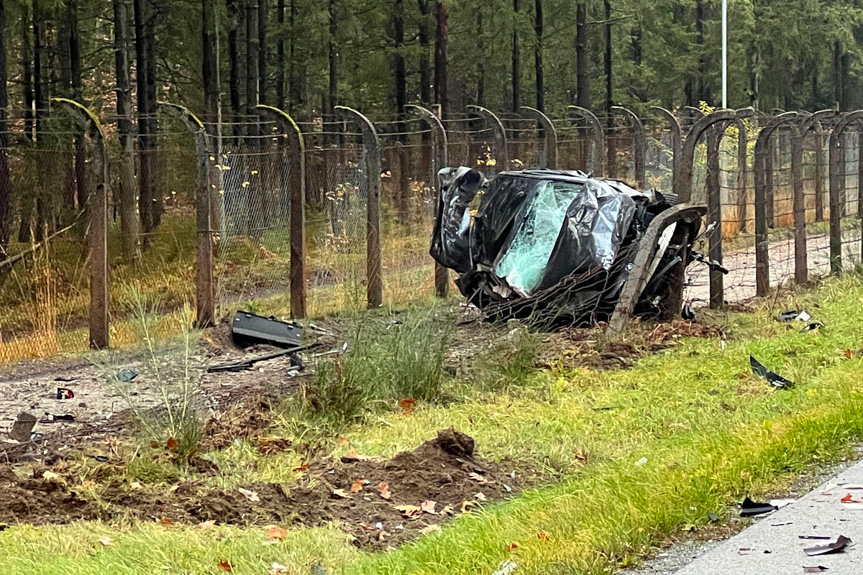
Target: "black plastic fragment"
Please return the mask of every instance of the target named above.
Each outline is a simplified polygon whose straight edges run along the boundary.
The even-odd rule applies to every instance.
[[[809,556],[816,556],[842,552],[852,542],[851,539],[842,535],[839,535],[836,541],[825,545],[816,546],[804,549],[804,552]]]
[[[784,378],[774,372],[770,371],[756,359],[752,356],[750,356],[750,364],[754,375],[764,378],[775,387],[779,389],[789,389],[795,386],[794,382]]]
[[[817,330],[818,329],[824,327],[822,323],[818,322],[814,322],[807,325],[799,331],[801,332],[799,333],[804,333]]]
[[[803,569],[804,573],[820,573],[825,572],[829,569],[828,568],[824,566],[804,566]]]
[[[117,372],[113,377],[118,381],[124,383],[129,383],[136,379],[140,373],[138,369],[134,368],[128,369],[123,369]]]
[[[685,304],[682,310],[681,316],[683,320],[692,322],[696,320],[696,315],[693,307],[689,304]]]
[[[273,317],[268,318],[244,311],[237,311],[232,322],[232,338],[239,347],[246,347],[256,344],[266,344],[284,348],[299,348],[302,344],[303,328],[296,324],[279,320]]]
[[[748,497],[746,497],[740,507],[740,517],[749,517],[766,514],[778,510],[777,506],[768,503],[754,502]]]
[[[291,356],[291,367],[298,367],[301,371],[304,366],[297,353],[317,347],[318,343],[314,345],[302,347],[295,347],[278,352],[244,360],[232,363],[211,366],[207,369],[207,373],[235,372],[241,372],[251,369],[258,363],[268,361],[286,356]]]
[[[68,388],[62,387],[58,387],[56,391],[56,399],[61,400],[66,400],[74,398],[74,391]]]

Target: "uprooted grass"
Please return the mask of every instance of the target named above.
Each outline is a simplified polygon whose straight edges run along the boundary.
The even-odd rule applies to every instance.
[[[300,393],[288,404],[289,419],[297,426],[321,425],[330,432],[359,421],[378,404],[390,404],[397,402],[434,401],[441,397],[447,375],[444,370],[444,357],[454,328],[455,318],[449,310],[438,305],[426,310],[405,314],[390,313],[370,315],[359,319],[345,354],[317,359],[315,367],[315,375],[301,386]]]
[[[318,562],[338,573],[491,573],[506,558],[514,557],[522,573],[604,573],[629,564],[667,536],[683,528],[704,525],[710,513],[726,515],[727,505],[745,494],[757,496],[785,487],[794,475],[807,467],[848,453],[850,444],[863,438],[863,395],[860,391],[863,308],[863,282],[858,277],[828,282],[819,291],[800,295],[787,307],[807,307],[826,328],[800,335],[798,327],[775,322],[768,308],[730,317],[726,350],[718,339],[684,339],[674,349],[638,360],[628,371],[598,371],[583,367],[557,368],[532,374],[521,388],[462,402],[420,403],[412,414],[389,413],[385,423],[373,418],[349,428],[338,449],[385,456],[416,447],[443,427],[454,427],[473,436],[483,458],[513,460],[528,468],[541,466],[558,480],[454,521],[442,531],[387,554],[360,555],[333,530],[293,530],[279,545],[266,545],[262,531],[221,528],[213,531],[140,524],[124,527],[87,524],[39,529],[14,527],[0,534],[5,569],[11,573],[91,573],[110,565],[121,572],[142,573],[160,570],[220,574],[219,560],[229,560],[235,573],[262,573],[274,560],[306,573]],[[749,372],[749,353],[798,384],[793,390],[776,391]],[[100,545],[96,533],[113,537],[111,546]],[[144,548],[157,550],[141,559]]]

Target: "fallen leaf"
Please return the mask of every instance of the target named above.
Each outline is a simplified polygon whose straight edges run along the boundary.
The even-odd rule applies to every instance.
[[[443,516],[451,516],[455,515],[455,511],[451,505],[447,505],[440,511],[440,515]]]
[[[364,482],[363,480],[355,480],[351,486],[350,491],[353,493],[358,493],[363,490]]]
[[[417,517],[422,514],[422,508],[418,506],[408,505],[399,505],[394,508],[407,518]]]
[[[296,473],[304,473],[308,471],[310,467],[309,463],[305,463],[300,466],[296,468],[295,467],[292,471]]]
[[[205,530],[214,528],[216,523],[215,520],[210,520],[200,523],[194,527],[196,528],[194,529],[201,530]]]
[[[160,522],[162,526],[169,526],[173,525],[173,521],[169,518],[165,517],[167,518],[162,518]]]
[[[381,530],[378,534],[377,538],[379,542],[383,542],[388,535],[389,537],[389,533],[383,530]]]
[[[399,401],[399,405],[402,409],[405,415],[412,413],[414,411],[416,402],[413,398],[406,398]]]
[[[172,437],[168,439],[166,443],[166,447],[171,451],[176,451],[179,445],[179,443],[177,439]]]
[[[461,512],[463,513],[467,512],[470,508],[475,507],[479,504],[475,501],[463,501],[462,505],[461,506]]]
[[[222,571],[228,572],[232,572],[233,568],[230,562],[227,560],[223,559],[219,561],[218,566]]]
[[[505,546],[505,550],[511,553],[515,552],[518,548],[518,544],[516,543],[511,543]]]
[[[99,541],[104,547],[112,546],[114,542],[112,538],[106,535],[101,537],[100,537]]]
[[[435,510],[436,502],[430,500],[426,500],[421,504],[421,508],[422,512],[435,515],[437,514]]]
[[[139,490],[143,489],[143,485],[139,482],[135,481],[130,484],[130,488],[133,490]]]
[[[332,494],[334,496],[338,498],[345,499],[351,498],[350,497],[350,495],[342,489],[333,489]]]
[[[150,444],[152,449],[158,449],[160,446],[159,442],[155,441],[151,441]]]
[[[260,499],[258,495],[255,491],[249,490],[242,488],[238,488],[238,491],[242,494],[251,502],[260,502]]]
[[[271,567],[270,574],[273,575],[279,575],[288,573],[287,567],[276,562],[273,562]]]
[[[484,477],[476,472],[472,472],[469,476],[470,479],[479,483],[483,484],[487,484],[488,480]]]
[[[348,457],[351,459],[362,462],[367,461],[370,459],[367,455],[359,454],[355,449],[351,449],[348,454]]]
[[[551,539],[546,533],[541,531],[537,534],[537,538],[540,540],[547,541],[551,541]]]
[[[45,471],[42,475],[43,479],[47,481],[54,481],[60,478],[60,475],[54,472],[50,471]]]
[[[287,530],[279,526],[271,526],[266,529],[265,534],[266,538],[272,540],[283,541],[287,536]]]
[[[851,349],[846,349],[845,352],[845,357],[848,359],[852,359],[853,355],[853,353]]]
[[[583,462],[587,461],[587,456],[583,449],[579,448],[577,448],[575,452],[574,457],[573,463],[578,462]]]
[[[848,494],[842,498],[841,501],[843,503],[863,503],[863,500],[856,499],[850,494]]]
[[[391,495],[388,484],[384,482],[381,482],[378,487],[377,490],[381,497],[386,500],[391,500]]]
[[[487,497],[481,492],[477,493],[474,497],[477,501],[483,502],[487,501]]]

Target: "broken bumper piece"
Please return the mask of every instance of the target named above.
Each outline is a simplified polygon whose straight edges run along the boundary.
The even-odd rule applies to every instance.
[[[680,301],[670,297],[671,274],[678,273],[694,258],[691,249],[707,209],[701,206],[675,206],[677,199],[653,192],[638,192],[622,182],[596,179],[577,171],[534,170],[502,173],[489,183],[481,173],[465,167],[443,169],[439,174],[441,192],[430,251],[434,260],[460,274],[456,282],[462,294],[493,319],[519,318],[543,328],[610,321],[630,279],[638,285],[637,294],[627,302],[626,316],[658,314],[669,301]]]

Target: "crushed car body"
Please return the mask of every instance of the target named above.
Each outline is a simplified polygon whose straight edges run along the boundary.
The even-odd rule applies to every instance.
[[[440,170],[440,194],[430,252],[435,261],[459,274],[456,284],[466,298],[494,319],[518,318],[549,327],[590,324],[610,320],[630,278],[637,283],[637,293],[627,299],[630,315],[646,316],[659,314],[668,305],[675,305],[673,279],[697,255],[691,251],[707,209],[702,206],[677,206],[676,198],[655,192],[640,192],[619,181],[598,179],[577,171],[526,170],[500,173],[489,182],[481,172],[465,167]]]

